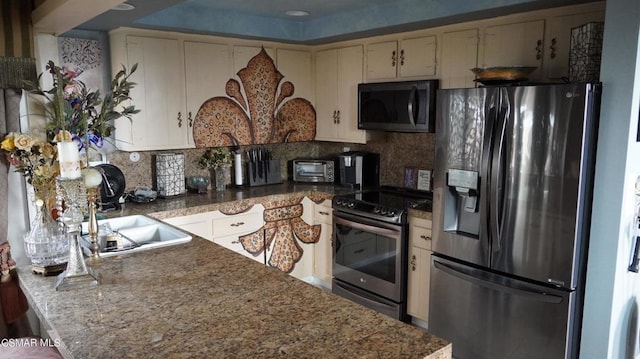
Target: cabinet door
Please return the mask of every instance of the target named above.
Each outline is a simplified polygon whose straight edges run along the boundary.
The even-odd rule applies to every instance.
[[[331,200],[326,200],[321,204],[315,204],[314,222],[321,225],[321,233],[320,238],[316,246],[314,254],[314,276],[320,283],[324,287],[331,288],[333,261],[332,231],[333,229]]]
[[[198,42],[184,41],[185,64],[187,124],[188,128],[188,138],[189,144],[193,145],[193,120],[201,105],[207,100],[213,97],[220,96],[226,96],[225,89],[226,82],[229,80],[231,72],[231,63],[229,45]]]
[[[277,49],[277,66],[278,70],[284,77],[281,84],[285,81],[291,82],[294,86],[294,91],[293,98],[302,98],[313,102],[312,71],[311,53],[306,51],[283,49]]]
[[[545,52],[545,56],[547,75],[548,79],[560,79],[569,75],[569,71],[568,67],[570,51],[571,33],[572,28],[582,25],[589,22],[600,21],[604,21],[604,12],[592,12],[590,13],[578,14],[554,17],[549,20],[549,27]]]
[[[484,67],[513,66],[532,66],[538,68],[530,75],[530,79],[537,79],[542,72],[541,69],[544,46],[544,20],[526,22],[487,27],[485,31]]]
[[[265,254],[266,253],[262,252],[254,256],[254,255],[246,251],[239,240],[239,235],[227,235],[229,236],[215,237],[213,242],[230,250],[263,264],[265,263]]]
[[[440,84],[442,88],[470,88],[475,87],[475,76],[471,69],[477,67],[479,33],[479,29],[471,29],[462,31],[448,32],[444,33],[442,43],[441,80]]]
[[[359,143],[366,143],[366,131],[357,129],[358,103],[358,84],[362,82],[363,78],[363,46],[351,46],[353,47],[342,48],[338,50],[337,94],[338,98],[338,111],[337,115],[338,129],[338,139],[348,142]]]
[[[337,124],[336,120],[337,108],[337,95],[338,79],[337,75],[338,57],[338,53],[337,49],[318,51],[315,56],[315,94],[316,116],[316,140],[336,141],[337,137]]]
[[[431,251],[412,246],[409,249],[408,291],[407,306],[408,314],[421,320],[428,321],[429,301],[430,271],[430,263]]]
[[[397,41],[390,41],[388,42],[379,43],[367,45],[367,72],[366,77],[369,82],[373,80],[390,79],[396,78],[398,60],[399,56],[397,52]]]
[[[188,126],[185,112],[185,96],[184,77],[182,71],[183,65],[182,52],[176,39],[149,38],[133,36],[127,36],[126,41],[127,61],[131,65],[138,63],[138,70],[131,76],[131,80],[137,84],[130,92],[132,101],[141,112],[133,116],[132,120],[123,117],[116,122],[116,142],[119,149],[128,150],[139,150],[172,149],[188,147],[187,133]],[[120,126],[129,127],[129,131],[117,131]]]
[[[426,36],[421,38],[406,39],[402,40],[398,56],[399,70],[398,77],[436,76],[436,36]]]

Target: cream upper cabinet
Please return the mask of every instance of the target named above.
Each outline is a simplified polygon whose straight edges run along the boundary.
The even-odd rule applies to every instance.
[[[409,315],[424,321],[428,321],[430,276],[431,247],[432,233],[431,235],[432,221],[423,218],[409,217],[409,262],[407,292],[407,311]]]
[[[483,67],[516,66],[532,66],[538,68],[529,77],[529,79],[540,79],[544,48],[544,32],[545,20],[531,21],[493,26],[488,26],[485,30]]]
[[[319,51],[315,55],[316,65],[315,70],[316,122],[316,140],[358,143],[367,143],[367,132],[357,128],[357,85],[362,82],[363,60],[363,46],[352,46],[343,48]]]
[[[366,75],[367,81],[393,79],[407,77],[419,77],[432,76],[436,75],[436,36],[426,36],[420,37],[379,43],[367,45],[367,71]]]
[[[277,66],[278,70],[284,77],[279,85],[287,81],[291,82],[294,86],[294,92],[292,98],[303,98],[313,103],[313,86],[312,55],[310,51],[283,49],[277,49],[276,54]]]
[[[545,52],[546,73],[548,79],[560,79],[568,77],[569,73],[568,66],[569,62],[571,38],[571,32],[572,28],[580,26],[589,22],[604,21],[604,11],[597,11],[595,12],[558,16],[552,17],[549,21]]]
[[[226,96],[225,89],[226,82],[231,78],[231,62],[230,49],[228,45],[202,42],[186,41],[184,43],[185,67],[186,89],[186,114],[188,130],[188,141],[193,147],[193,130],[192,132],[193,121],[201,105],[207,100],[213,97],[222,96]]]
[[[137,84],[130,92],[132,102],[141,112],[133,116],[132,120],[123,117],[115,121],[115,135],[116,145],[119,149],[127,151],[142,150],[176,149],[190,147],[188,141],[188,125],[185,110],[185,85],[184,74],[180,69],[184,69],[181,45],[177,39],[171,39],[120,35],[111,37],[112,61],[113,70],[118,71],[123,63],[128,68],[138,63],[138,70],[131,76],[131,80]]]
[[[441,88],[470,88],[475,87],[475,76],[471,69],[477,67],[479,35],[479,29],[468,29],[468,30],[445,32],[442,38],[442,60],[440,84]]]

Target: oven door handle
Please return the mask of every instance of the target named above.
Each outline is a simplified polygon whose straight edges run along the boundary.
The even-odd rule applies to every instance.
[[[391,228],[375,225],[370,225],[359,222],[355,219],[346,219],[341,217],[334,214],[334,224],[340,224],[365,231],[373,233],[382,235],[393,238],[399,238],[401,234],[400,229]]]

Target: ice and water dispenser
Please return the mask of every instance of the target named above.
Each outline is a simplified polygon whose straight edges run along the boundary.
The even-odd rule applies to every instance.
[[[475,236],[479,236],[480,228],[479,193],[479,175],[477,171],[473,171],[456,169],[449,169],[447,172],[447,185],[448,191],[444,191],[444,230],[447,232],[453,232]]]

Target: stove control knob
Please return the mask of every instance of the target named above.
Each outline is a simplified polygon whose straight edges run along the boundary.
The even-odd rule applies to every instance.
[[[356,204],[355,202],[351,201],[347,203],[347,207],[350,208],[354,208]]]
[[[387,215],[387,208],[382,208],[380,212],[382,215]]]
[[[378,208],[377,205],[373,210],[373,211],[375,214],[379,214],[381,210],[379,206]]]
[[[395,216],[397,215],[397,211],[394,209],[392,209],[388,211],[388,216],[391,217]]]

